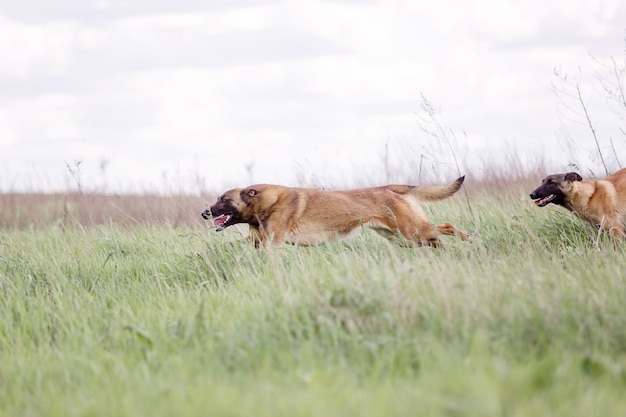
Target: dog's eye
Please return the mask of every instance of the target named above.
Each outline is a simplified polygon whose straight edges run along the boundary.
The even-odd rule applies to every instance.
[[[248,195],[251,197],[258,195],[258,191],[253,189],[252,189],[248,191]]]

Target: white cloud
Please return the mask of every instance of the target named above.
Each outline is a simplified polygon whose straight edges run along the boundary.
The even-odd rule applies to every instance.
[[[0,61],[0,76],[11,77],[22,79],[42,74],[60,74],[67,70],[72,64],[72,41],[77,25],[70,23],[53,23],[41,25],[17,23],[0,16],[0,50],[5,58]]]
[[[600,60],[623,52],[623,23],[626,9],[618,0],[531,2],[474,0],[463,4],[455,1],[331,2],[312,0],[293,2],[122,2],[57,1],[53,10],[47,2],[30,0],[0,7],[0,55],[12,58],[0,61],[0,161],[6,164],[0,188],[29,173],[20,168],[36,160],[38,168],[63,173],[65,160],[84,159],[85,170],[91,166],[97,178],[100,160],[109,160],[108,175],[114,184],[157,184],[163,172],[200,171],[211,188],[251,180],[292,182],[300,176],[355,183],[365,167],[380,170],[385,144],[410,142],[408,153],[427,145],[430,139],[419,131],[417,114],[422,93],[440,108],[447,126],[468,137],[464,152],[482,152],[508,142],[523,142],[538,148],[555,143],[560,121],[550,86],[555,65],[574,69],[589,62],[588,52],[597,53]],[[252,164],[253,178],[246,166]]]

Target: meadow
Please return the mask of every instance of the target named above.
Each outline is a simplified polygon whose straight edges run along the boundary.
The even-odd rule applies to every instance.
[[[262,251],[238,240],[242,228],[216,233],[198,215],[212,197],[130,197],[68,194],[56,196],[2,195],[0,203],[0,416],[339,416],[626,416],[626,248],[616,247],[560,207],[536,208],[527,196],[538,178],[524,182],[472,188],[446,201],[424,205],[432,222],[448,221],[479,236],[468,242],[444,237],[444,250],[397,248],[371,231],[338,243],[312,248],[286,246]]]

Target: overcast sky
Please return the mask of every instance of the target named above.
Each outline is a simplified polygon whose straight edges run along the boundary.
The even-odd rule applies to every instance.
[[[513,152],[528,166],[544,159],[563,169],[572,161],[571,152],[558,151],[566,142],[593,164],[593,140],[573,100],[561,104],[551,84],[574,91],[555,77],[555,68],[583,87],[603,150],[626,159],[623,119],[602,106],[607,102],[595,76],[614,58],[623,65],[625,55],[626,3],[620,0],[468,0],[407,1],[237,0],[0,0],[0,191],[51,191],[75,186],[77,176],[83,187],[107,191],[171,190],[177,187],[214,191],[255,182],[346,186],[364,182],[401,181],[407,167],[438,171],[437,175],[452,179],[457,173],[454,156],[462,169],[480,170],[487,162],[501,163]],[[435,129],[422,110],[424,97],[433,106],[436,118],[452,140],[444,143],[422,128]]]

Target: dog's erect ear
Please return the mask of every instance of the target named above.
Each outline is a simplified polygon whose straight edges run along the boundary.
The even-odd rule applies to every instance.
[[[577,181],[582,181],[583,179],[578,173],[574,172],[570,172],[565,175],[565,180],[568,181],[572,182]]]
[[[253,197],[258,195],[260,191],[251,188],[249,189],[245,189],[240,192],[241,199],[247,204],[250,201],[250,197]]]

